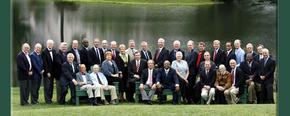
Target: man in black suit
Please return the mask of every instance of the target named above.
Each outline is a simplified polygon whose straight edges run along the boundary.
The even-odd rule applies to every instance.
[[[22,50],[17,56],[17,74],[19,83],[20,91],[20,105],[28,105],[29,93],[30,92],[29,87],[29,81],[32,77],[33,73],[32,69],[32,65],[31,60],[29,54],[30,47],[29,44],[25,43],[22,46]]]
[[[111,47],[110,51],[112,52],[112,58],[114,61],[119,54],[120,53],[118,49],[117,51],[117,42],[115,41],[111,41],[110,43]]]
[[[60,42],[58,53],[57,51],[56,58],[56,68],[55,66],[56,70],[55,77],[56,82],[57,96],[57,101],[59,102],[61,94],[61,84],[60,79],[62,71],[62,65],[67,59],[67,44],[66,42],[62,42],[61,44]]]
[[[101,51],[102,49],[103,53],[103,56],[105,56],[105,54],[108,50],[108,44],[107,40],[102,40],[101,44],[102,43]]]
[[[89,64],[90,64],[88,68],[91,69],[90,67],[94,65],[95,64],[101,65],[104,60],[104,54],[102,48],[99,48],[100,41],[97,37],[95,40],[94,38],[93,45],[94,43],[94,47],[92,47],[89,51]]]
[[[224,91],[224,93],[226,100],[228,104],[236,104],[239,100],[239,96],[241,96],[244,92],[244,87],[245,83],[244,79],[244,75],[241,69],[237,66],[237,62],[236,61],[232,59],[231,61],[230,59],[230,64],[232,71],[231,69],[232,84],[230,88]]]
[[[163,66],[163,64],[165,60],[169,60],[169,51],[164,47],[165,41],[163,38],[159,38],[158,41],[158,45],[159,47],[156,51],[154,57],[155,67],[160,68],[164,67]]]
[[[213,47],[214,49],[211,53],[211,57],[212,55],[211,59],[216,65],[217,66],[213,68],[215,68],[219,67],[220,64],[224,64],[225,62],[225,55],[226,55],[224,51],[224,49],[223,51],[220,47],[220,41],[218,40],[214,40],[213,43]]]
[[[158,97],[159,101],[160,104],[164,102],[165,99],[166,101],[166,96],[163,96],[163,90],[166,89],[170,89],[173,93],[173,103],[174,105],[178,103],[178,93],[180,88],[179,87],[179,81],[175,70],[170,67],[171,65],[169,61],[167,60],[165,61],[164,62],[164,68],[160,68],[158,71],[157,77],[156,80],[156,85],[158,93],[159,93]]]
[[[190,40],[187,43],[187,45],[188,51],[185,57],[185,59],[187,62],[189,69],[188,84],[189,82],[188,88],[189,86],[188,90],[189,89],[188,91],[190,91],[188,96],[193,99],[195,94],[193,93],[195,93],[193,89],[194,85],[195,85],[196,77],[197,73],[195,69],[196,69],[196,62],[198,54],[195,50],[194,45],[194,41]],[[191,99],[190,101],[192,101]]]
[[[226,50],[227,48],[225,59],[225,64],[227,71],[229,71],[230,73],[231,69],[231,68],[229,64],[229,61],[232,59],[236,60],[236,56],[235,53],[232,48],[232,43],[230,42],[226,42]]]
[[[253,59],[253,55],[251,53],[247,53],[246,58],[246,60],[240,64],[240,67],[243,72],[245,77],[246,83],[248,86],[248,103],[253,104],[253,103],[257,103],[259,100],[259,95],[260,91],[259,90],[261,89],[260,78],[258,76],[258,71],[259,67],[258,63],[254,60]],[[258,100],[257,98],[258,96]]]
[[[134,100],[133,96],[135,92],[135,83],[136,81],[140,81],[142,70],[147,68],[147,64],[145,60],[141,59],[141,57],[140,52],[135,52],[134,54],[134,58],[133,60],[129,62],[128,69],[129,77],[128,81],[129,85],[128,90],[128,96],[127,100],[130,102],[134,102]]]
[[[76,73],[79,72],[78,65],[75,61],[74,63],[74,55],[72,53],[68,53],[67,56],[67,61],[62,64],[62,65],[61,82],[62,90],[59,102],[57,103],[61,104],[65,104],[65,98],[68,91],[68,86],[69,86],[71,94],[71,96],[70,103],[75,104],[75,85],[77,85],[76,77]]]
[[[156,80],[158,72],[155,68],[154,70],[154,61],[152,60],[148,60],[147,63],[148,68],[143,70],[142,73],[140,81],[140,85],[139,88],[142,95],[142,100],[148,104],[152,104],[151,102],[152,98],[155,93],[156,89]],[[146,89],[150,89],[149,93],[147,94],[145,90]]]
[[[88,51],[89,51],[89,43],[87,39],[85,37],[82,41],[82,45],[79,51],[81,63],[85,65],[85,66],[89,68],[86,69],[88,72],[90,68],[89,67]]]
[[[250,53],[253,57],[254,58],[258,55],[254,50],[253,52],[254,47],[252,43],[248,43],[246,46],[246,52],[244,56],[245,59],[244,60],[245,62],[247,53]]]
[[[260,60],[263,59],[263,55],[262,51],[264,47],[262,44],[259,44],[256,49],[257,49],[258,54],[254,57],[254,60],[259,63]]]
[[[152,59],[152,55],[150,51],[148,49],[148,45],[146,41],[142,41],[141,43],[141,47],[142,49],[140,53],[141,53],[141,59],[143,59],[147,61]]]
[[[170,51],[169,56],[169,61],[172,63],[175,59],[176,61],[176,52],[180,51],[182,54],[184,56],[185,56],[184,53],[184,51],[180,49],[180,41],[179,40],[175,40],[173,43],[173,45],[174,49]],[[184,61],[184,57],[182,58]]]
[[[262,51],[263,55],[263,59],[260,60],[260,71],[259,76],[261,80],[261,84],[262,89],[261,94],[261,102],[264,103],[274,103],[273,94],[273,89],[274,75],[276,64],[276,63],[269,55],[269,50],[265,48]]]
[[[56,51],[53,49],[54,41],[50,39],[46,41],[46,47],[43,51],[41,55],[43,60],[44,72],[43,76],[44,76],[43,80],[44,92],[45,100],[47,104],[51,104],[52,103],[54,79],[56,76],[55,74],[57,69],[56,57]]]
[[[200,85],[201,94],[200,94],[203,99],[203,100],[207,101],[206,104],[210,104],[213,99],[213,98],[215,94],[215,90],[214,85],[216,77],[216,70],[215,68],[211,68],[211,63],[209,62],[205,62],[205,67],[200,73],[200,80],[199,85],[200,83],[199,87]]]
[[[81,61],[81,57],[80,50],[78,48],[78,40],[73,40],[72,43],[72,47],[70,51],[67,52],[70,53],[71,53],[75,56],[74,61],[79,64],[83,64]]]

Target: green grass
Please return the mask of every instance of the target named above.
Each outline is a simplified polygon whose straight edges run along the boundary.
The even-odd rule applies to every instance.
[[[202,116],[206,115],[223,116],[264,116],[272,116],[276,115],[276,104],[256,104],[252,105],[248,104],[236,105],[173,105],[169,104],[161,105],[156,104],[152,105],[135,104],[131,103],[125,103],[117,105],[97,106],[89,106],[83,103],[79,106],[67,105],[58,105],[54,103],[50,105],[44,104],[43,89],[41,87],[40,94],[40,101],[39,99],[40,104],[36,105],[22,106],[19,105],[19,88],[12,88],[12,116],[42,116],[51,115],[56,116],[73,115],[71,116],[80,115],[84,116],[89,115],[105,115],[109,116],[120,115],[130,116],[151,115],[165,116],[188,115],[193,115],[197,116],[202,115]],[[54,93],[53,102],[56,97]],[[69,98],[69,95],[66,97]]]
[[[223,2],[215,2],[212,0],[60,0],[63,1],[70,1],[74,2],[89,3],[101,3],[118,4],[124,4],[141,5],[204,5],[219,4]]]

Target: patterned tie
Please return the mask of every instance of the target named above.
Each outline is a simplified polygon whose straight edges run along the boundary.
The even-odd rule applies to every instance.
[[[216,62],[216,49],[214,50],[213,61]]]
[[[138,61],[136,61],[136,72],[138,72],[140,67],[140,62]]]

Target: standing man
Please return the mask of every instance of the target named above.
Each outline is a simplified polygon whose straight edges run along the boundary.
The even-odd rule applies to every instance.
[[[110,46],[111,44],[111,49],[110,49],[112,53],[112,58],[114,61],[119,54],[120,53],[117,49],[117,42],[115,41],[111,41]]]
[[[143,59],[147,61],[152,59],[152,57],[151,53],[148,49],[148,45],[146,41],[142,41],[141,44],[141,49],[142,47],[141,54],[141,59]]]
[[[218,40],[214,40],[213,42],[213,46],[214,50],[212,51],[211,56],[212,56],[211,59],[216,65],[217,66],[213,68],[217,68],[220,64],[224,64],[225,62],[225,54],[224,50],[220,49],[220,41]]]
[[[53,93],[53,89],[55,74],[57,68],[56,67],[56,52],[53,48],[54,44],[54,41],[50,39],[46,41],[46,47],[43,51],[41,55],[43,60],[44,73],[43,77],[44,76],[43,80],[44,92],[45,100],[47,104],[51,104],[52,102]]]
[[[260,60],[260,72],[259,76],[261,80],[262,85],[261,102],[264,103],[274,103],[273,94],[273,89],[274,75],[276,64],[276,63],[269,55],[269,50],[266,48],[265,47],[262,51],[263,55],[263,59]]]
[[[254,56],[252,57],[256,57],[256,55],[258,55],[254,50],[253,51],[254,47],[252,43],[248,43],[246,46],[246,52],[244,56],[245,60],[244,58],[244,62],[246,59],[246,54],[249,53],[252,55]]]
[[[91,69],[91,65],[92,66],[96,64],[101,65],[104,60],[104,54],[102,48],[99,48],[100,40],[97,38],[93,40],[94,47],[92,47],[89,51],[89,64],[90,64],[88,68]]]
[[[254,60],[258,62],[258,64],[260,60],[263,59],[263,52],[262,51],[264,47],[262,44],[259,44],[256,49],[257,49],[258,54],[255,56]]]
[[[158,45],[159,47],[156,51],[154,57],[155,67],[158,68],[162,68],[163,66],[163,64],[165,60],[169,60],[169,50],[168,50],[164,47],[165,41],[165,39],[161,38],[159,38],[158,41]]]
[[[196,72],[198,72],[199,74],[200,63],[204,61],[205,59],[204,60],[205,47],[205,43],[203,42],[199,42],[198,47],[199,45],[199,50],[196,62]]]
[[[245,53],[243,49],[241,47],[241,41],[238,39],[237,38],[234,42],[235,49],[236,61],[237,65],[239,66],[242,61],[243,63],[244,59]]]
[[[33,72],[32,70],[33,68],[29,54],[30,47],[28,43],[24,43],[22,46],[22,50],[17,56],[17,72],[19,84],[20,90],[20,105],[28,105],[29,93],[29,80],[32,78]]]
[[[226,54],[225,65],[228,72],[229,70],[230,72],[231,68],[229,64],[229,61],[232,59],[236,60],[236,56],[235,53],[232,48],[232,43],[230,42],[226,42],[226,49],[227,49]]]
[[[33,78],[31,80],[31,104],[39,104],[38,100],[39,96],[39,91],[41,83],[42,77],[43,71],[44,73],[43,67],[43,63],[42,59],[41,54],[42,47],[40,43],[36,43],[34,49],[34,51],[30,54],[32,55],[30,55],[33,68]]]
[[[131,39],[130,41],[129,39],[129,47],[126,51],[126,52],[130,57],[130,59],[134,59],[134,53],[138,51],[135,49],[135,41]]]
[[[72,47],[70,51],[67,53],[71,53],[76,57],[74,59],[77,64],[81,64],[81,59],[80,50],[78,48],[78,40],[73,40],[72,43]]]
[[[184,53],[184,51],[180,49],[180,41],[179,40],[175,40],[173,43],[173,47],[174,49],[170,51],[169,56],[169,61],[172,62],[175,60],[176,60],[176,52],[180,51],[182,54],[184,56],[185,56]],[[184,60],[184,57],[183,58],[182,60]]]
[[[90,68],[89,67],[89,61],[88,57],[89,45],[88,39],[84,38],[82,41],[82,45],[79,51],[81,63],[85,65],[87,68],[88,66],[87,70],[88,72]]]
[[[102,40],[102,48],[101,48],[103,52],[103,56],[104,56],[108,49],[108,44],[107,40]]]

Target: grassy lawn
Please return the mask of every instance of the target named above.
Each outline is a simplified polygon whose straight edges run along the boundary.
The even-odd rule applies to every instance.
[[[152,105],[145,105],[141,104],[125,103],[117,105],[95,106],[89,106],[82,102],[80,106],[66,105],[58,105],[54,103],[50,105],[44,104],[43,89],[41,87],[40,94],[40,101],[39,99],[40,104],[36,105],[22,106],[19,105],[19,87],[15,88],[12,88],[12,115],[17,116],[40,116],[45,115],[43,116],[50,115],[56,116],[73,115],[71,116],[80,115],[109,115],[107,116],[116,115],[134,116],[145,115],[171,116],[182,115],[204,115],[227,116],[272,116],[276,115],[276,104],[259,104],[253,105],[249,104],[233,105],[174,105],[168,104],[160,105],[156,104]],[[56,96],[54,95],[53,101],[55,101]],[[66,97],[69,98],[69,95]]]

